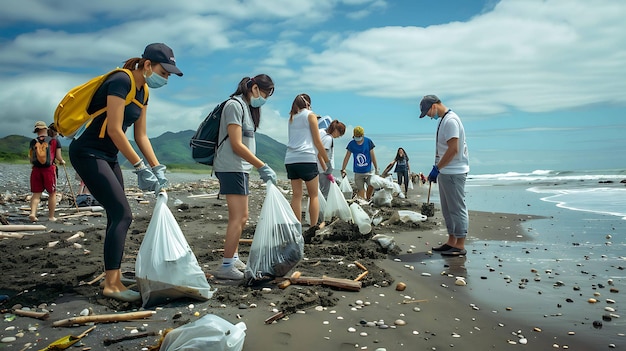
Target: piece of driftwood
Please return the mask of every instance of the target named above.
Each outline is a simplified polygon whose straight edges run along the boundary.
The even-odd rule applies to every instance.
[[[210,194],[203,194],[193,195],[189,195],[188,198],[217,198],[219,194],[217,193],[214,193]]]
[[[358,261],[354,261],[354,263],[356,266],[364,271],[367,271],[367,268],[362,264]]]
[[[152,316],[157,312],[151,311],[136,311],[138,312],[133,312],[117,314],[110,314],[87,316],[81,316],[69,318],[53,322],[53,327],[65,326],[69,326],[77,324],[82,324],[94,322],[95,323],[110,322],[123,321],[147,318]]]
[[[301,272],[297,271],[295,271],[290,277],[284,280],[277,285],[280,289],[284,289],[290,285],[291,285],[291,279],[296,279],[300,277],[301,276]]]
[[[0,238],[15,238],[20,239],[24,237],[25,236],[30,236],[35,235],[31,233],[27,233],[9,232],[0,232]]]
[[[105,338],[103,341],[104,346],[108,346],[112,344],[128,340],[131,340],[145,337],[149,336],[153,336],[157,335],[157,333],[153,331],[151,332],[139,333],[135,334],[127,335],[116,338]]]
[[[362,284],[360,281],[356,281],[348,279],[340,278],[335,278],[326,276],[318,277],[300,276],[296,278],[288,277],[283,280],[278,284],[282,284],[284,280],[288,280],[290,284],[305,285],[324,285],[350,291],[360,291]]]
[[[104,215],[100,212],[95,212],[87,211],[85,212],[79,212],[74,214],[61,216],[57,217],[60,219],[67,219],[81,217],[86,216],[99,217]]]
[[[264,321],[265,324],[270,324],[279,319],[284,317],[286,315],[282,312],[279,312],[271,316]]]
[[[358,276],[353,280],[355,281],[359,281],[363,279],[369,272],[367,270],[363,272]]]
[[[251,245],[253,241],[253,239],[240,239],[239,242],[239,244],[242,244]]]
[[[0,313],[13,313],[13,314],[25,317],[29,317],[38,319],[42,320],[46,320],[49,316],[49,312],[43,312],[29,311],[18,309],[1,309]]]
[[[30,231],[42,231],[47,229],[45,225],[0,225],[0,231],[5,232]]]

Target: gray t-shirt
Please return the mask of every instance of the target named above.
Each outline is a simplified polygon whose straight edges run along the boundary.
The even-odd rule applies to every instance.
[[[256,152],[255,129],[248,105],[243,99],[241,95],[233,96],[240,102],[229,100],[225,105],[222,114],[220,125],[218,140],[222,141],[228,133],[228,125],[235,124],[242,127],[242,142],[254,155]],[[234,152],[232,147],[230,138],[227,138],[218,148],[214,162],[213,169],[216,172],[242,172],[249,173],[252,168],[252,165],[236,154]]]

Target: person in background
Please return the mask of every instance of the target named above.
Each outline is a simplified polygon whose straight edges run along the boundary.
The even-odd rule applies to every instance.
[[[303,93],[296,96],[291,106],[288,130],[288,139],[285,163],[288,179],[290,179],[293,192],[291,203],[291,207],[297,219],[302,222],[302,214],[303,182],[306,187],[309,198],[309,213],[312,227],[318,224],[319,214],[318,166],[316,161],[321,160],[323,172],[323,177],[332,177],[332,167],[327,153],[321,139],[316,115],[311,111],[311,99],[309,95]]]
[[[338,138],[344,135],[346,128],[345,124],[334,119],[327,128],[319,129],[320,138],[328,156],[329,156],[331,169],[334,169],[334,138]],[[334,180],[332,173],[327,176],[319,176],[319,187],[324,197],[327,198],[330,187],[330,182]],[[317,158],[318,172],[322,173],[326,170],[322,166],[321,154],[318,153]]]
[[[122,171],[118,159],[119,151],[133,165],[138,178],[138,185],[141,190],[158,192],[167,186],[168,181],[165,175],[166,166],[161,165],[155,154],[147,133],[147,102],[144,98],[148,92],[146,86],[155,89],[165,86],[171,74],[184,75],[177,66],[172,49],[163,43],[154,43],[145,47],[142,57],[129,58],[122,67],[130,70],[136,86],[136,101],[125,106],[125,99],[131,88],[131,78],[125,72],[117,72],[110,75],[95,92],[87,111],[97,111],[105,107],[105,112],[94,118],[92,123],[70,144],[69,153],[74,168],[93,196],[106,211],[107,223],[105,231],[104,252],[105,277],[103,295],[118,300],[132,302],[140,300],[141,296],[138,292],[128,289],[121,281],[121,265],[127,232],[132,222],[132,212],[125,193]],[[145,160],[140,157],[133,148],[124,132],[133,125],[134,139]],[[107,132],[100,135],[101,129]]]
[[[469,171],[469,159],[464,127],[458,115],[443,104],[436,95],[425,95],[420,103],[421,117],[428,116],[434,120],[439,120],[436,137],[436,146],[435,163],[428,177],[429,182],[439,183],[440,205],[448,233],[447,243],[431,249],[447,256],[457,256],[466,254],[465,243],[469,225],[469,218],[465,198],[465,186],[467,175]]]
[[[277,180],[276,173],[264,162],[256,156],[256,148],[255,133],[260,123],[261,117],[260,108],[274,92],[274,84],[271,78],[265,74],[261,74],[254,77],[245,77],[240,81],[236,90],[224,106],[219,129],[218,140],[223,140],[228,135],[228,142],[223,142],[216,151],[213,169],[220,185],[219,194],[225,195],[228,208],[228,221],[222,263],[214,275],[218,278],[225,279],[240,280],[244,278],[244,274],[239,270],[245,270],[246,266],[239,258],[238,253],[239,240],[249,216],[249,173],[254,166],[264,182],[270,181],[275,184]]]
[[[351,155],[353,155],[353,169],[355,180],[355,185],[357,189],[357,196],[364,199],[370,200],[373,193],[374,189],[369,183],[371,175],[378,174],[378,166],[374,151],[375,145],[372,140],[364,136],[364,129],[360,126],[356,126],[353,131],[353,138],[346,147],[347,151],[342,164],[341,174],[344,178],[347,174],[345,170]],[[364,196],[365,192],[364,185],[368,185],[366,196]]]
[[[48,191],[48,220],[54,222],[57,220],[55,216],[56,202],[57,176],[56,167],[54,162],[57,161],[61,164],[65,164],[61,154],[61,146],[56,138],[51,138],[48,134],[48,129],[46,123],[38,120],[35,124],[33,132],[37,134],[36,139],[31,140],[29,148],[33,166],[31,170],[30,180],[30,184],[32,195],[30,203],[30,211],[29,220],[32,222],[38,222],[37,211],[44,190]],[[46,150],[48,163],[45,159],[37,162],[33,161],[37,157],[35,149],[39,145],[48,145]]]
[[[410,171],[409,158],[404,149],[402,148],[398,148],[397,153],[393,161],[389,164],[390,168],[395,164],[396,166],[394,171],[397,175],[397,181],[399,185],[405,184],[404,185],[405,194],[408,193],[408,182],[410,181],[409,176]]]
[[[47,133],[50,138],[56,140],[56,143],[59,150],[59,155],[60,159],[59,163],[63,165],[65,165],[65,161],[63,160],[62,155],[60,149],[61,149],[61,145],[59,141],[58,140],[58,131],[56,130],[56,126],[53,121],[53,123],[49,124],[48,127]],[[55,167],[56,177],[58,179],[59,170],[58,167]]]

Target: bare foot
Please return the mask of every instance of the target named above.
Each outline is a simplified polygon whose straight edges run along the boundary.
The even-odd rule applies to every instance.
[[[32,215],[28,215],[30,216],[28,217],[31,222],[37,222],[38,220],[38,218],[36,216],[31,214]]]

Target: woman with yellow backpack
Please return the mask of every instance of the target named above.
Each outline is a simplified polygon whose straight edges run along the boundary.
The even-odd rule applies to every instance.
[[[107,215],[106,234],[104,244],[104,258],[105,278],[103,296],[129,302],[139,301],[141,297],[138,292],[128,289],[121,282],[121,262],[124,250],[126,236],[132,220],[132,212],[124,191],[124,182],[118,158],[119,151],[134,166],[140,190],[157,192],[166,187],[168,182],[165,176],[165,166],[159,163],[146,132],[147,118],[148,87],[159,88],[165,85],[171,74],[184,75],[177,67],[172,49],[161,42],[147,45],[141,58],[137,57],[128,59],[121,70],[116,70],[107,75],[96,90],[87,109],[88,114],[103,111],[91,119],[74,138],[69,148],[70,159],[76,171],[97,201],[104,207]],[[133,126],[135,141],[146,161],[136,153],[125,134],[129,126]],[[134,96],[132,103],[125,102],[130,95]]]

